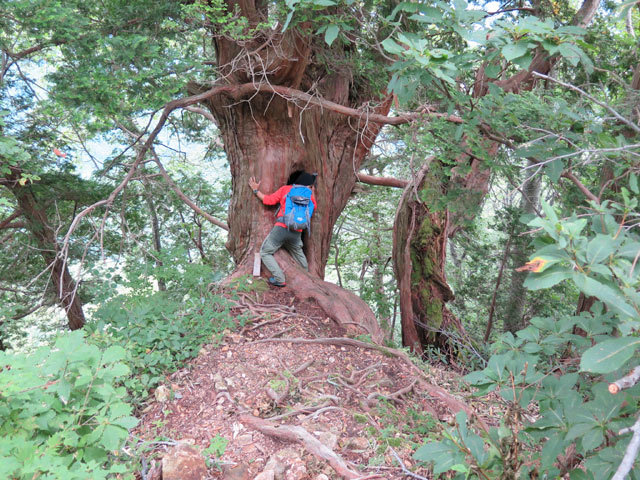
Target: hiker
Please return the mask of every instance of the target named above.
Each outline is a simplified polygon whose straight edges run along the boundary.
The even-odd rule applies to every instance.
[[[304,269],[308,271],[308,263],[302,248],[302,230],[309,227],[310,218],[317,203],[311,186],[315,183],[316,175],[302,171],[294,180],[292,185],[283,185],[274,194],[266,195],[259,190],[260,182],[256,182],[254,177],[250,177],[249,184],[256,196],[266,205],[274,205],[279,204],[275,225],[261,246],[260,254],[263,263],[269,270],[273,276],[268,279],[269,283],[278,287],[286,286],[284,274],[274,257],[275,251],[284,246],[287,250]]]

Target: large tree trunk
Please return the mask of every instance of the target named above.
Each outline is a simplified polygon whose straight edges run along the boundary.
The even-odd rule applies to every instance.
[[[68,326],[72,331],[83,327],[85,323],[82,303],[77,294],[76,283],[72,277],[63,258],[58,255],[58,244],[54,230],[49,223],[45,209],[37,201],[31,192],[29,187],[21,186],[17,181],[20,172],[14,171],[12,176],[5,184],[12,192],[17,200],[20,211],[24,214],[28,229],[37,243],[40,253],[51,272],[51,277],[55,291],[56,299],[65,312],[68,320]]]
[[[216,119],[223,139],[232,177],[232,196],[228,214],[229,236],[227,247],[237,265],[236,273],[250,273],[254,255],[273,226],[276,210],[262,205],[253,193],[248,183],[250,176],[260,180],[260,191],[270,194],[285,184],[292,173],[301,170],[318,174],[315,190],[317,202],[310,229],[304,236],[305,250],[309,265],[309,273],[303,271],[292,258],[281,250],[275,255],[287,277],[287,285],[298,297],[315,299],[328,315],[350,331],[370,334],[376,340],[382,339],[382,332],[371,309],[359,298],[335,285],[322,281],[328,257],[333,226],[346,204],[357,180],[356,173],[379,131],[380,125],[325,110],[270,92],[253,92],[235,95],[232,87],[227,94],[213,98],[206,104]],[[226,83],[232,86],[251,82],[290,87],[318,94],[322,99],[346,106],[358,106],[357,95],[350,89],[352,82],[350,75],[331,72],[318,64],[310,65],[312,54],[310,39],[290,29],[272,41],[277,48],[267,44],[243,45],[248,51],[257,47],[260,53],[252,57],[239,55],[243,50],[238,44],[224,37],[216,38],[217,61]],[[263,13],[250,2],[238,4],[242,12],[253,23]],[[388,98],[375,112],[386,113],[391,105]]]
[[[453,299],[453,293],[447,284],[445,272],[445,251],[448,233],[448,216],[446,211],[430,212],[429,204],[433,197],[444,193],[442,181],[434,173],[435,161],[431,160],[426,163],[405,190],[397,210],[394,226],[393,243],[394,269],[399,286],[402,335],[402,343],[416,353],[422,354],[426,345],[436,345],[445,347],[448,342],[443,332],[454,328],[463,332],[461,324],[447,308],[445,303]]]

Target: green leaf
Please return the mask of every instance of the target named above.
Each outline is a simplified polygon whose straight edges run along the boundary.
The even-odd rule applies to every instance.
[[[624,337],[606,340],[590,348],[582,355],[580,367],[582,371],[586,371],[596,373],[609,373],[622,367],[633,355],[636,349],[640,344],[640,338],[636,337]]]
[[[402,47],[396,42],[392,39],[390,38],[386,38],[382,43],[384,50],[394,55],[401,54],[404,52],[404,48]]]
[[[58,395],[63,404],[67,404],[69,400],[71,394],[72,386],[66,379],[62,378],[53,388],[53,389]]]
[[[502,68],[498,65],[490,64],[492,65],[487,65],[485,69],[485,74],[486,74],[488,78],[494,78],[495,80],[500,73],[501,69]]]
[[[587,246],[586,253],[587,260],[591,263],[598,263],[605,259],[615,251],[619,241],[614,241],[609,235],[597,234],[594,238],[590,240]]]
[[[423,7],[420,12],[409,16],[409,19],[424,23],[439,23],[443,21],[443,12],[436,8],[432,7]]]
[[[559,179],[564,168],[564,164],[561,159],[555,159],[545,165],[545,172],[549,178],[553,183],[557,183]]]
[[[524,56],[528,51],[528,42],[519,42],[514,44],[509,44],[503,47],[501,51],[503,55],[507,61],[511,61],[516,58]]]
[[[136,426],[139,422],[138,418],[131,416],[124,416],[111,421],[112,424],[130,430]]]
[[[127,438],[128,434],[127,430],[117,426],[111,425],[107,425],[104,430],[104,431],[100,440],[100,444],[106,448],[106,449],[111,451],[119,449],[123,441]]]
[[[564,439],[564,433],[560,432],[550,436],[545,443],[541,453],[541,466],[543,471],[552,466],[559,454],[563,452],[567,442]]]
[[[414,454],[414,459],[425,462],[434,462],[433,474],[438,475],[451,469],[452,466],[459,464],[464,464],[464,457],[458,448],[449,443],[441,442],[429,442],[419,447]]]
[[[573,281],[579,289],[587,295],[596,297],[604,302],[611,308],[622,314],[633,318],[637,318],[637,313],[634,308],[627,303],[621,292],[590,277],[580,272],[573,273]]]
[[[103,364],[112,363],[121,360],[125,359],[126,355],[126,351],[122,346],[114,345],[109,347],[105,350],[103,354],[102,359]]]
[[[546,269],[540,273],[532,273],[528,275],[524,282],[525,287],[530,290],[536,290],[549,288],[561,282],[566,279],[571,278],[572,272],[563,267],[558,265],[555,265]]]
[[[334,41],[337,37],[340,31],[339,27],[334,24],[330,24],[327,28],[325,32],[325,36],[324,38],[326,43],[330,46],[331,46]]]
[[[631,173],[629,179],[629,187],[633,193],[638,194],[640,194],[640,191],[638,187],[638,178],[636,174],[635,173]]]

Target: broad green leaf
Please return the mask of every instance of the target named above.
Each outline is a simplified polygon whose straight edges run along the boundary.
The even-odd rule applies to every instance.
[[[564,439],[564,435],[561,431],[550,436],[545,443],[542,449],[541,456],[541,466],[543,471],[552,466],[559,454],[563,452],[567,443]]]
[[[633,193],[638,194],[640,194],[640,191],[638,185],[638,178],[636,174],[635,173],[631,173],[629,179],[629,187]]]
[[[441,442],[429,442],[419,447],[414,454],[414,459],[425,462],[434,462],[434,467],[433,471],[434,475],[438,475],[451,469],[452,466],[459,464],[464,464],[464,456],[457,447],[449,443]]]
[[[637,347],[640,346],[640,338],[636,337],[624,337],[606,340],[588,349],[582,356],[580,366],[582,371],[605,374],[614,371],[622,367],[633,355]]]
[[[443,21],[443,12],[436,8],[430,7],[423,7],[419,13],[414,14],[409,17],[412,20],[425,23],[439,23]]]
[[[587,295],[594,296],[604,302],[611,308],[625,315],[633,318],[637,317],[637,313],[633,307],[629,305],[620,291],[602,283],[580,272],[573,273],[573,281],[579,289]]]
[[[521,57],[528,52],[528,42],[520,42],[513,44],[509,44],[503,47],[501,51],[506,60],[511,61],[516,58]]]
[[[392,39],[390,38],[386,38],[382,43],[384,50],[392,54],[401,54],[406,50],[402,47]]]
[[[330,46],[331,46],[334,41],[337,37],[339,33],[340,30],[338,26],[334,24],[330,24],[327,28],[325,32],[325,36],[324,38],[326,43]]]
[[[555,159],[545,165],[545,172],[549,178],[553,183],[557,183],[564,169],[564,164],[562,159]]]
[[[126,350],[122,347],[118,345],[114,345],[109,347],[105,350],[103,354],[102,359],[103,364],[111,363],[122,360],[126,357]]]
[[[557,266],[553,266],[539,273],[532,273],[525,278],[524,286],[530,290],[536,290],[549,288],[569,278],[572,276],[572,272],[558,265]]]
[[[609,235],[597,234],[594,238],[589,241],[586,251],[587,260],[591,263],[598,263],[605,259],[615,251],[619,241],[613,240]]]
[[[111,451],[119,449],[123,441],[127,438],[128,434],[127,430],[117,426],[111,425],[107,425],[104,430],[103,434],[100,440],[100,444],[106,448],[106,449]]]

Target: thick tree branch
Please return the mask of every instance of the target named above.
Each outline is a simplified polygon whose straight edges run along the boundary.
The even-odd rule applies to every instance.
[[[563,171],[560,176],[568,179],[573,182],[584,195],[591,200],[599,204],[600,202],[597,196],[590,192],[587,188],[572,172],[568,171]]]
[[[580,8],[576,13],[571,22],[570,21],[571,25],[575,25],[583,28],[590,24],[597,11],[601,0],[584,0]]]
[[[408,181],[406,180],[389,177],[378,177],[369,175],[362,173],[357,173],[357,177],[360,182],[366,184],[384,186],[398,188],[404,188],[408,185]]]
[[[217,95],[227,95],[237,101],[241,101],[244,96],[258,92],[276,94],[295,103],[296,99],[304,103],[299,107],[304,108],[311,105],[348,116],[362,119],[370,122],[391,125],[399,125],[430,117],[442,118],[453,123],[464,123],[463,118],[453,115],[430,112],[404,114],[393,117],[351,108],[301,91],[293,88],[263,83],[244,83],[246,84],[219,86],[199,95],[207,95],[206,99]]]
[[[217,125],[217,122],[214,116],[208,110],[201,108],[193,106],[188,106],[183,109],[203,116],[209,120],[213,123]]]
[[[0,222],[0,229],[11,228],[15,228],[10,226],[12,221],[16,219],[22,215],[22,213],[20,210],[16,210],[8,217],[1,221]]]

